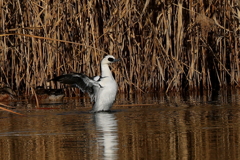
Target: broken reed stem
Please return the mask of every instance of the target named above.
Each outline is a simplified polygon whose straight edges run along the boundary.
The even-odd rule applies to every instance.
[[[107,52],[104,51],[100,49],[92,47],[93,46],[87,46],[84,44],[82,44],[74,42],[62,40],[56,39],[45,37],[38,36],[25,34],[15,33],[10,33],[8,34],[0,34],[0,37],[5,36],[17,35],[25,37],[30,37],[34,38],[47,40],[60,42],[65,43],[69,43],[77,45],[79,45],[89,48],[95,49],[99,51],[100,52],[102,52],[106,54]],[[23,29],[29,28],[27,27]]]
[[[35,89],[32,87],[31,87],[33,94],[35,98],[36,104],[36,108],[40,108],[39,103],[39,102]]]
[[[19,115],[24,116],[24,114],[18,113],[8,109],[1,107],[0,108],[0,109],[11,113]],[[10,108],[12,108],[12,107],[2,103],[0,103],[0,105]]]
[[[236,86],[240,82],[239,47],[239,13],[238,0],[221,1],[222,0],[210,1],[185,0],[155,1],[120,0],[114,1],[79,1],[75,0],[63,2],[59,0],[42,2],[35,0],[29,1],[25,0],[21,1],[7,0],[0,2],[1,11],[0,26],[0,50],[0,76],[1,86],[8,85],[17,90],[25,90],[26,95],[31,93],[31,87],[42,86],[47,86],[47,80],[56,75],[72,72],[82,72],[91,77],[100,74],[100,61],[104,54],[110,54],[122,59],[122,63],[114,64],[112,68],[119,86],[119,91],[128,93],[141,92],[195,90],[218,88],[228,85]],[[76,89],[68,89],[69,96],[79,93]],[[63,87],[62,85],[51,82],[50,87],[55,88]]]

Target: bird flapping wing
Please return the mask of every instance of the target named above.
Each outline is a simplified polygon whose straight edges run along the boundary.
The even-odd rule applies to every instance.
[[[97,81],[96,81],[90,78],[84,74],[80,73],[71,73],[69,74],[64,74],[59,76],[52,79],[50,80],[53,81],[57,81],[62,83],[71,85],[73,87],[78,87],[83,93],[87,92],[91,98],[91,99],[93,102],[95,98],[94,91],[102,87],[101,86]]]

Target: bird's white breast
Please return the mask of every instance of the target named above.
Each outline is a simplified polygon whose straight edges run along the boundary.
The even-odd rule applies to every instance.
[[[112,78],[114,77],[105,77],[101,79],[99,83],[101,86],[102,87],[98,89],[96,94],[95,97],[95,101],[96,99],[93,109],[93,111],[98,110],[98,111],[103,110],[109,110],[115,100],[116,95],[118,86],[117,85],[116,81]]]

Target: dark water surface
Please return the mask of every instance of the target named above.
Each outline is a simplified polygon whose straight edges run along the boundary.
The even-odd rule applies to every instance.
[[[17,103],[15,111],[25,114],[24,117],[12,114],[4,111],[0,111],[0,160],[37,160],[41,159],[60,160],[72,160],[83,159],[92,160],[103,159],[112,160],[116,159],[123,160],[139,160],[155,160],[160,159],[167,160],[204,159],[215,160],[240,159],[240,101],[238,91],[221,91],[217,96],[210,93],[205,93],[204,96],[196,95],[190,95],[183,97],[176,95],[167,96],[163,95],[125,95],[119,94],[115,105],[110,113],[89,113],[90,105],[89,99],[65,100],[65,104],[42,104],[38,109],[32,104],[26,104],[22,102]]]

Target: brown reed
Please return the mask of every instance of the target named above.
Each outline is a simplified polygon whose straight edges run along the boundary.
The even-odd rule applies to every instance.
[[[0,110],[7,111],[7,112],[19,115],[23,116],[25,115],[14,111],[12,111],[12,110],[1,107],[0,108]],[[2,103],[0,103],[0,106],[2,106],[9,108],[13,108],[12,107]]]
[[[55,0],[30,0],[6,0],[0,2],[0,79],[1,85],[8,85],[18,91],[23,90],[25,94],[31,93],[31,88],[38,86],[47,86],[47,80],[55,75],[72,72],[83,72],[91,77],[100,73],[99,62],[105,53],[121,58],[122,62],[112,66],[120,91],[131,93],[135,91],[147,92],[160,91],[166,91],[197,90],[224,87],[228,85],[238,86],[240,81],[239,58],[239,25],[240,13],[238,0],[179,0],[139,1],[135,0],[129,1],[123,0],[111,1],[99,0],[85,1],[71,0],[67,1]],[[78,94],[77,90],[69,88],[69,95]],[[50,84],[54,88],[59,88],[61,84]]]

